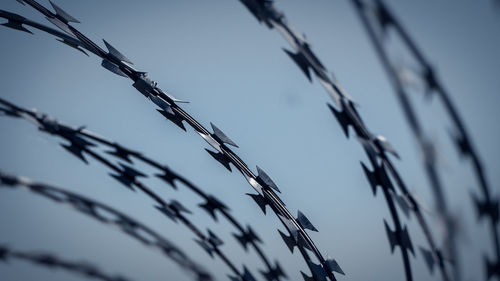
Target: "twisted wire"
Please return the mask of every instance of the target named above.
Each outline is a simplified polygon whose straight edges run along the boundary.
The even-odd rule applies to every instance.
[[[262,170],[258,169],[260,175],[255,175],[248,167],[226,144],[235,145],[225,134],[212,124],[213,133],[211,133],[196,120],[179,106],[180,101],[157,87],[157,83],[147,77],[145,72],[134,69],[126,57],[104,40],[108,49],[108,53],[72,26],[69,22],[79,22],[53,4],[56,13],[52,12],[33,0],[19,0],[31,6],[46,16],[49,21],[65,32],[79,41],[80,47],[102,58],[102,66],[114,73],[132,79],[135,88],[159,107],[163,116],[184,130],[184,122],[194,129],[205,141],[214,148],[217,152],[208,151],[217,160],[227,167],[231,163],[240,171],[258,194],[253,197],[259,205],[264,203],[269,205],[280,221],[287,230],[291,236],[282,236],[291,250],[296,246],[299,250],[312,274],[316,281],[327,278],[331,280],[336,280],[333,271],[344,274],[337,262],[329,257],[325,258],[305,231],[307,227],[315,229],[300,211],[297,219],[292,215],[278,196],[273,190],[278,188]],[[311,251],[319,262],[319,265],[313,262],[306,249]]]
[[[51,200],[56,203],[60,203],[68,205],[77,211],[104,224],[116,227],[123,232],[144,245],[160,251],[164,255],[173,261],[186,271],[191,273],[195,278],[195,280],[212,280],[211,275],[201,266],[196,263],[173,243],[148,227],[139,221],[132,218],[118,210],[94,200],[64,189],[47,185],[42,183],[34,182],[29,179],[0,172],[0,187],[9,188],[15,188],[24,187],[34,194],[38,195]]]

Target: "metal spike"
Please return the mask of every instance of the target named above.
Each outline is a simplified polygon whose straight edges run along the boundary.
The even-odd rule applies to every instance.
[[[381,1],[375,1],[376,7],[376,15],[380,25],[385,29],[389,28],[388,27],[388,26],[393,25],[395,21],[394,20],[391,13],[389,11]]]
[[[244,266],[243,275],[242,277],[243,281],[256,281],[256,280],[250,272],[246,266]]]
[[[69,22],[80,23],[80,21],[79,21],[70,15],[66,12],[51,1],[49,1],[52,6],[56,12],[57,16],[61,19],[67,23]]]
[[[110,61],[106,59],[103,59],[101,66],[114,73],[120,76],[127,77],[128,77],[117,65]]]
[[[170,207],[174,209],[180,213],[180,212],[184,212],[189,214],[193,213],[178,201],[173,199],[173,200],[170,201]]]
[[[312,277],[307,275],[307,274],[302,271],[300,271],[301,274],[304,280],[305,281],[317,281],[316,279]]]
[[[387,223],[384,218],[384,223],[390,244],[391,248],[391,253],[393,253],[396,246],[398,245],[404,249],[408,249],[415,257],[415,255],[411,241],[406,227],[404,227],[400,232],[399,230],[393,231],[390,229]]]
[[[170,104],[164,100],[162,98],[152,94],[151,93],[148,97],[151,101],[163,110],[169,113],[170,114],[175,115],[175,114],[172,109]]]
[[[346,137],[349,138],[349,135],[348,126],[353,124],[352,123],[352,122],[348,115],[344,112],[346,111],[338,111],[336,108],[329,104],[327,104],[331,111],[334,115],[341,127]]]
[[[267,185],[278,192],[281,193],[281,192],[279,189],[269,176],[261,169],[257,166],[256,166],[258,173],[258,178],[260,179]]]
[[[292,253],[293,253],[293,247],[295,246],[306,249],[312,251],[312,250],[309,244],[299,235],[296,240],[293,236],[294,235],[288,236],[284,234],[279,230],[278,230],[281,236],[285,243]]]
[[[245,173],[243,173],[244,176],[247,181],[254,189],[255,190],[262,196],[264,196],[263,187],[253,176],[248,175]]]
[[[402,246],[410,251],[415,258],[415,254],[413,246],[409,235],[408,230],[406,226],[404,226],[401,235],[401,242]]]
[[[161,93],[168,97],[170,100],[176,103],[189,103],[189,101],[186,101],[178,99],[170,94],[158,88],[157,90]]]
[[[327,281],[327,277],[326,279],[327,274],[324,268],[319,264],[317,264],[311,261],[308,261],[309,264],[315,281]]]
[[[440,89],[440,86],[436,77],[434,70],[430,67],[426,67],[422,75],[424,80],[426,84],[426,91],[428,98],[432,92]]]
[[[310,82],[312,82],[312,81],[311,75],[309,69],[310,65],[306,58],[305,57],[301,52],[295,53],[285,49],[282,50],[286,52],[286,53],[299,67]]]
[[[297,245],[295,241],[292,236],[289,236],[285,234],[278,229],[278,231],[280,235],[291,252],[292,253],[293,253],[294,247]]]
[[[251,13],[259,22],[260,23],[264,22],[268,27],[269,28],[273,28],[273,26],[271,22],[272,18],[266,13],[266,9],[264,5],[269,4],[267,3],[272,3],[272,0],[255,0],[257,1],[251,0],[243,0],[245,1],[241,1],[247,8]]]
[[[211,126],[214,132],[212,135],[213,136],[217,139],[223,143],[224,143],[237,147],[239,147],[228,137],[219,129],[212,123],[210,123]]]
[[[459,150],[460,156],[464,157],[468,156],[472,154],[472,149],[470,144],[467,138],[460,134],[456,134],[456,136],[452,136],[453,139],[458,150]]]
[[[111,176],[131,190],[134,191],[133,184],[135,180],[136,177],[146,177],[146,175],[131,167],[121,163],[119,163],[122,169],[118,174],[108,174]]]
[[[384,223],[386,231],[390,244],[391,249],[391,253],[393,253],[395,248],[398,243],[396,235],[389,227],[387,223],[384,218]]]
[[[276,260],[274,268],[272,265],[267,271],[260,270],[260,273],[265,277],[267,281],[279,280],[282,277],[287,278],[287,276],[282,269],[278,262]]]
[[[115,174],[109,173],[109,175],[121,183],[132,191],[136,192],[135,191],[135,189],[132,185],[132,180],[126,176],[121,174]]]
[[[426,264],[428,268],[431,273],[432,274],[434,270],[435,263],[436,263],[434,258],[432,252],[428,250],[421,247],[420,246],[420,250]]]
[[[263,212],[265,215],[266,213],[266,205],[268,205],[268,203],[264,197],[262,195],[258,194],[251,194],[247,193],[257,204]]]
[[[370,160],[370,162],[375,162],[376,158],[380,155],[378,147],[375,145],[371,139],[369,139],[361,137],[357,137],[358,140],[367,154],[367,155]]]
[[[81,46],[77,44],[77,43],[69,41],[70,40],[62,39],[56,39],[56,40],[81,52],[87,56],[89,56],[89,54],[84,50],[79,47]]]
[[[210,230],[208,228],[208,235],[209,233],[208,241],[215,247],[216,247],[220,246],[224,244],[222,240]]]
[[[200,240],[196,239],[194,241],[199,245],[209,254],[211,258],[214,258],[213,252],[213,248],[204,240]]]
[[[132,160],[130,158],[131,155],[137,155],[138,153],[131,151],[117,144],[116,144],[113,146],[114,150],[105,151],[105,153],[112,155],[118,158],[131,164],[132,164]]]
[[[309,244],[302,235],[299,235],[298,238],[298,244],[297,242],[298,247],[300,247],[306,249],[310,251],[314,251],[313,250]]]
[[[168,168],[164,167],[163,170],[163,174],[155,174],[156,177],[160,178],[166,182],[175,189],[177,189],[177,187],[175,183],[175,181],[178,177],[177,175]]]
[[[178,212],[170,205],[164,205],[162,206],[156,206],[154,207],[177,224]]]
[[[409,218],[410,214],[410,207],[408,203],[404,197],[399,195],[395,193],[391,193],[393,196],[400,209],[404,214],[406,218]]]
[[[196,128],[194,128],[197,133],[213,148],[217,150],[218,152],[223,153],[221,146],[223,144],[222,141],[216,139],[212,134],[208,133],[208,134]]]
[[[306,216],[299,210],[298,211],[297,220],[302,227],[306,229],[308,229],[312,231],[318,232],[318,231],[312,224]]]
[[[132,64],[132,62],[120,52],[105,40],[103,38],[103,41],[105,44],[108,50],[109,54],[118,60],[121,61],[131,64]]]
[[[177,114],[173,114],[167,111],[163,110],[156,110],[161,114],[167,119],[172,122],[179,127],[185,131],[187,130],[182,122],[184,120],[178,115]]]
[[[212,157],[220,163],[227,169],[230,171],[232,171],[230,165],[230,161],[227,156],[219,152],[214,152],[208,149],[205,149]]]
[[[392,154],[398,159],[400,159],[400,157],[396,150],[393,147],[385,137],[378,135],[380,136],[376,136],[375,141],[379,146],[381,149],[382,150]]]
[[[297,242],[298,241],[299,231],[296,225],[289,219],[279,214],[277,215],[284,224],[289,232],[292,236],[294,240],[295,241]]]
[[[499,203],[498,199],[486,199],[483,201],[479,199],[476,195],[472,194],[471,195],[477,210],[478,218],[481,219],[485,217],[489,216],[494,223],[498,223],[499,219]]]
[[[46,17],[46,19],[64,32],[68,34],[73,37],[77,37],[76,36],[69,27],[68,24],[62,21],[58,18],[54,17]]]
[[[227,211],[228,207],[224,204],[214,197],[210,195],[208,195],[205,203],[201,203],[197,205],[202,208],[206,211],[206,212],[210,214],[215,221],[218,221],[215,211],[218,210],[222,212],[223,211]]]
[[[75,156],[80,159],[86,164],[88,164],[88,162],[84,156],[83,153],[83,147],[74,143],[72,143],[68,145],[66,144],[60,144],[62,147]]]
[[[340,274],[345,275],[345,274],[335,259],[334,259],[329,256],[328,256],[326,260],[326,265],[330,271],[339,273]]]
[[[120,163],[119,164],[122,168],[123,171],[122,172],[123,174],[128,176],[132,178],[139,177],[147,177],[147,175],[135,169],[130,166]]]
[[[374,195],[376,195],[377,186],[379,186],[385,189],[394,190],[394,188],[385,170],[384,166],[375,166],[375,168],[373,172],[368,169],[362,161],[361,165],[366,176],[369,182],[372,189]]]
[[[42,117],[38,116],[32,118],[36,120],[35,124],[37,124],[40,130],[52,134],[57,135],[61,135],[61,131],[62,131],[60,124],[54,119],[48,117],[44,115],[40,116]],[[68,135],[68,138],[73,138],[76,140],[77,138],[73,132],[72,135]],[[83,141],[76,141],[73,143],[78,144],[83,143]]]
[[[260,239],[250,226],[247,225],[247,230],[241,230],[241,234],[233,233],[233,235],[238,241],[247,252],[247,245],[250,243],[262,242],[261,241]]]
[[[306,42],[305,41],[302,45],[302,47],[305,53],[312,59],[315,64],[324,70],[325,68],[321,62],[316,56],[312,50],[311,51],[310,45]],[[316,70],[315,68],[312,69],[319,75],[321,75],[321,72]],[[304,37],[305,39],[305,35],[304,33]]]
[[[13,29],[25,32],[32,34],[34,34],[31,31],[22,26],[22,23],[20,22],[9,19],[7,23],[3,23],[2,25]]]

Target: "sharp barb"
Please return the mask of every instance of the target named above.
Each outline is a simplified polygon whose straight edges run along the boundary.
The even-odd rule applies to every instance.
[[[293,60],[302,71],[309,81],[312,82],[312,78],[310,73],[309,68],[310,67],[309,63],[303,54],[299,52],[300,53],[294,53],[288,50],[284,49],[283,49],[288,56]]]
[[[266,205],[268,205],[268,203],[264,197],[262,195],[258,194],[251,194],[247,193],[255,202],[260,208],[265,215],[266,213]]]
[[[120,52],[105,40],[103,38],[103,41],[105,44],[107,48],[110,55],[116,59],[120,61],[132,64],[132,62]]]
[[[267,174],[261,169],[257,166],[258,176],[258,178],[262,180],[266,185],[278,192],[281,193],[281,192],[277,186]]]
[[[110,61],[106,59],[103,59],[101,66],[114,73],[120,76],[124,77],[128,77],[119,67],[119,66]]]
[[[80,23],[80,21],[79,21],[70,15],[51,1],[49,1],[52,6],[56,12],[57,16],[61,19],[67,23],[69,22]]]
[[[318,231],[312,224],[306,216],[299,210],[298,213],[297,220],[301,226],[305,229],[308,229],[312,231],[318,232]]]
[[[228,170],[231,171],[230,162],[230,160],[223,154],[219,152],[214,152],[208,149],[205,149],[208,153]]]

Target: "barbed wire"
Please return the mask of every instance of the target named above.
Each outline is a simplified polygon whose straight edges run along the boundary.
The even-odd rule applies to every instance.
[[[227,145],[237,145],[212,123],[211,125],[214,132],[211,133],[178,105],[181,101],[157,87],[157,83],[147,77],[145,72],[137,70],[131,66],[131,61],[107,42],[103,41],[108,49],[108,53],[69,24],[78,21],[53,3],[51,4],[57,13],[52,12],[33,0],[18,0],[23,4],[28,4],[44,15],[52,23],[69,35],[80,41],[80,47],[102,58],[102,66],[115,74],[129,78],[134,81],[133,86],[147,98],[157,105],[160,109],[159,111],[164,117],[185,130],[183,121],[195,130],[216,152],[207,150],[215,159],[230,170],[230,162],[240,171],[248,182],[259,193],[251,196],[262,209],[269,205],[280,221],[287,230],[290,236],[280,233],[290,250],[297,247],[311,272],[313,277],[304,277],[316,280],[323,280],[327,278],[331,280],[336,280],[333,272],[345,274],[335,260],[329,257],[325,259],[304,229],[317,230],[300,211],[296,219],[289,211],[279,197],[273,190],[279,191],[276,185],[264,171],[257,167],[258,175],[254,174],[242,160]],[[313,262],[306,249],[312,252],[319,262],[319,265]],[[23,25],[21,21],[18,25]]]
[[[446,253],[454,261],[454,280],[460,280],[458,261],[458,256],[456,246],[455,226],[456,222],[449,211],[445,197],[442,180],[439,175],[437,167],[436,154],[436,148],[432,141],[425,133],[412,104],[401,84],[396,78],[394,71],[390,65],[387,57],[382,49],[381,42],[376,39],[376,35],[374,30],[370,24],[367,15],[365,14],[363,1],[355,0],[353,2],[361,19],[363,24],[367,30],[382,61],[386,70],[392,78],[391,81],[396,91],[398,101],[403,110],[404,115],[416,140],[423,157],[423,162],[425,173],[432,188],[435,202],[435,207],[444,227],[443,241]]]
[[[247,246],[249,243],[268,269],[260,271],[267,280],[278,280],[286,275],[277,261],[274,267],[271,263],[261,247],[256,243],[263,243],[249,224],[245,227],[231,214],[226,204],[213,195],[209,195],[200,188],[185,178],[164,165],[136,151],[109,140],[90,131],[81,127],[78,130],[51,118],[47,115],[33,110],[26,109],[0,98],[0,104],[6,108],[0,107],[0,112],[8,116],[22,118],[26,120],[31,121],[43,132],[66,139],[72,140],[83,137],[83,141],[73,141],[69,147],[74,147],[70,149],[63,145],[68,151],[82,160],[87,161],[83,154],[85,150],[80,150],[80,144],[86,144],[93,147],[98,145],[87,141],[94,141],[105,146],[109,149],[112,149],[105,152],[132,165],[133,163],[132,159],[137,159],[159,170],[161,173],[155,175],[176,189],[177,189],[176,181],[183,183],[187,188],[205,200],[205,202],[197,205],[209,214],[212,219],[217,222],[217,215],[216,211],[220,212],[227,221],[240,232],[232,234],[246,251],[248,250]],[[157,209],[170,218],[176,221],[177,217],[177,211],[188,212],[190,211],[178,201],[172,201],[169,207]],[[122,178],[118,178],[122,184],[126,179]],[[101,155],[96,160],[100,161],[104,157]],[[136,170],[135,174],[145,174]],[[70,139],[68,133],[73,136]],[[116,178],[116,174],[111,176]],[[94,151],[94,154],[99,154]]]
[[[64,138],[69,144],[62,144],[62,147],[83,161],[88,164],[85,154],[109,168],[113,172],[108,174],[130,190],[135,191],[134,186],[143,192],[158,205],[154,206],[156,210],[175,222],[179,221],[198,237],[195,242],[201,246],[212,258],[216,255],[238,276],[242,278],[245,275],[252,276],[245,265],[244,272],[240,273],[234,263],[218,248],[224,243],[212,230],[208,229],[208,235],[205,235],[202,230],[183,214],[192,212],[176,200],[170,200],[169,204],[150,188],[136,178],[147,176],[145,174],[128,165],[121,163],[115,165],[100,154],[89,148],[97,145],[79,136],[78,131],[83,128],[77,129],[73,128],[60,123],[44,114],[26,110],[16,106],[0,98],[0,104],[10,104],[11,109],[0,109],[0,110],[11,116],[17,115],[31,121],[36,124],[41,131]],[[212,197],[212,200],[206,203],[205,208],[211,208],[215,206],[219,208],[225,208],[224,204]]]
[[[377,136],[369,131],[355,108],[355,104],[352,99],[340,86],[334,77],[329,75],[328,71],[311,49],[309,43],[288,24],[284,14],[274,7],[273,1],[263,0],[240,0],[261,23],[265,23],[270,29],[276,29],[288,41],[295,51],[284,50],[299,67],[309,80],[312,81],[311,72],[315,75],[318,80],[331,97],[339,109],[331,105],[329,107],[348,138],[348,127],[352,126],[372,165],[375,172],[371,172],[363,165],[364,170],[374,190],[376,185],[381,185],[385,189],[392,190],[394,195],[403,211],[412,210],[416,217],[431,250],[420,248],[424,258],[432,273],[434,264],[438,266],[444,280],[449,280],[443,261],[443,254],[437,247],[429,227],[425,220],[418,202],[409,191],[406,185],[387,155],[392,154],[398,156],[396,152],[385,138]],[[393,209],[394,202],[385,194],[387,204],[396,227],[395,236],[388,231],[389,241],[393,250],[393,240],[394,236],[402,252],[402,257],[405,268],[406,280],[412,279],[407,250],[413,251],[406,227],[402,228],[396,213]],[[396,194],[387,176],[385,169],[387,169],[398,187],[400,195]],[[379,166],[376,162],[376,158],[379,158],[383,165]]]
[[[7,263],[9,260],[14,259],[28,261],[34,264],[51,269],[56,268],[62,269],[90,278],[106,281],[129,281],[130,279],[119,275],[113,276],[106,273],[99,268],[87,262],[77,262],[68,260],[51,253],[39,251],[23,251],[15,249],[5,245],[0,245],[0,262]]]
[[[450,136],[460,156],[470,158],[472,167],[482,195],[483,200],[472,194],[474,204],[477,211],[479,220],[487,218],[489,222],[496,261],[492,261],[485,255],[485,265],[487,280],[494,276],[500,277],[500,244],[498,232],[499,210],[498,198],[493,198],[490,189],[480,157],[472,144],[471,138],[460,115],[449,94],[437,75],[435,69],[397,18],[383,0],[375,0],[369,5],[359,0],[353,0],[358,11],[373,43],[397,94],[403,99],[407,99],[409,84],[405,82],[397,65],[392,61],[383,37],[392,29],[417,63],[419,68],[417,75],[425,84],[427,97],[434,94],[439,97],[446,112],[454,125],[454,131]],[[420,132],[417,116],[413,112],[414,116],[409,118],[414,119],[412,127],[415,135],[421,135],[417,138],[420,143],[425,142],[425,136]],[[425,162],[430,161],[435,162],[435,156],[430,154],[434,153],[432,146],[430,151],[424,151]],[[376,35],[375,26],[383,33]],[[438,201],[438,206],[447,206]],[[404,110],[410,114],[412,110]],[[421,143],[421,149],[426,147]],[[435,196],[439,200],[440,196]]]
[[[203,267],[195,262],[172,242],[168,240],[139,221],[134,219],[123,213],[109,206],[78,194],[64,189],[47,185],[42,183],[34,182],[27,178],[14,176],[0,171],[0,187],[9,188],[13,188],[24,187],[34,194],[42,196],[51,200],[57,203],[67,204],[77,211],[90,217],[104,224],[114,226],[129,236],[147,246],[158,250],[164,255],[173,261],[183,269],[193,274],[196,280],[212,280],[211,274],[206,271]]]

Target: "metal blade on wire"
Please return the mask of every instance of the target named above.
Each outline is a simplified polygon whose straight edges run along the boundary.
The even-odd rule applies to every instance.
[[[285,205],[266,183],[259,179],[238,156],[212,134],[197,121],[177,105],[175,100],[157,87],[156,84],[148,94],[160,97],[171,106],[173,112],[189,125],[212,146],[220,152],[224,154],[229,158],[231,163],[241,172],[253,187],[260,186],[257,191],[263,190],[269,203],[273,205],[273,211],[284,215],[298,230],[305,242],[312,250],[322,267],[327,268],[326,260],[319,251],[312,240],[288,210]],[[119,69],[135,82],[145,76],[145,72],[138,71],[111,54],[111,52],[106,52],[96,44],[73,27],[67,22],[65,28],[69,29],[85,46],[95,54],[104,59],[110,60],[112,63],[117,65]],[[31,6],[46,16],[51,19],[55,18],[60,19],[57,15],[51,12],[33,0],[24,0],[25,3]],[[308,254],[302,247],[298,247],[304,259],[308,260]],[[326,274],[330,280],[336,280],[332,272],[327,270]],[[308,267],[312,270],[312,268],[308,263]],[[292,230],[287,228],[288,232]]]
[[[229,213],[229,209],[221,202],[213,196],[207,194],[200,188],[196,186],[185,178],[153,160],[144,156],[140,153],[134,150],[125,147],[115,142],[110,141],[82,127],[74,130],[72,127],[55,120],[42,113],[29,111],[0,98],[0,104],[9,107],[9,112],[15,117],[21,118],[25,115],[33,116],[34,123],[40,128],[40,131],[66,138],[70,132],[76,134],[70,138],[78,138],[80,143],[90,143],[94,146],[99,143],[113,150],[105,152],[132,165],[132,158],[138,159],[163,172],[160,176],[167,175],[169,184],[172,184],[174,180],[180,181],[191,190],[202,197],[207,202],[199,206],[204,208],[217,222],[216,211],[220,212],[242,235],[234,234],[241,242],[246,238],[244,246],[246,250],[246,243],[250,243],[268,269],[263,272],[269,272],[273,271],[273,267],[264,253],[263,249],[256,243],[260,241],[249,226],[248,231]],[[146,175],[130,166],[121,163],[115,170],[116,174],[110,174],[121,183],[132,190],[137,177],[144,177]],[[173,199],[167,205],[160,200],[155,208],[174,221],[182,220],[186,220],[185,217],[180,216],[180,212],[192,213],[179,202]],[[95,152],[90,153],[82,146],[77,157],[83,159],[83,150],[87,154],[106,165],[114,166],[109,162]],[[214,242],[216,240],[205,240],[202,239],[196,242],[204,247],[210,247],[210,242]],[[153,195],[153,199],[157,199],[156,195],[149,190],[143,189]],[[209,251],[212,256],[215,252],[211,247]],[[0,111],[8,109],[0,107]]]
[[[13,260],[21,260],[30,262],[33,264],[50,269],[60,269],[93,279],[105,281],[128,281],[133,280],[121,275],[113,275],[106,273],[98,267],[88,262],[72,261],[49,252],[39,251],[32,251],[20,250],[4,245],[0,245],[0,263],[7,263]]]
[[[357,135],[359,141],[362,145],[370,159],[380,158],[383,162],[396,182],[396,185],[406,199],[413,213],[417,217],[422,230],[434,254],[438,254],[436,245],[430,231],[429,226],[425,220],[419,207],[392,163],[386,156],[387,153],[391,153],[398,157],[398,155],[385,139],[378,136],[370,132],[362,121],[359,115],[351,105],[353,103],[349,95],[344,92],[335,78],[331,79],[327,72],[326,68],[321,64],[310,48],[304,37],[295,32],[289,24],[283,13],[278,11],[272,3],[266,2],[245,0],[247,1],[241,1],[256,18],[261,22],[265,22],[270,29],[274,28],[281,33],[294,49],[295,53],[288,51],[287,52],[304,73],[309,76],[309,69],[314,73],[325,89],[332,98],[339,109],[331,105],[330,108],[341,125],[347,137],[348,135],[348,126],[352,125]],[[404,258],[405,267],[407,275],[407,279],[411,278],[410,269],[408,260]],[[440,268],[444,280],[449,280],[445,269],[441,263]],[[385,195],[387,203],[393,204],[393,198],[389,194]],[[352,0],[358,4],[362,1],[356,0]]]
[[[175,262],[181,267],[195,276],[196,280],[212,280],[211,276],[203,267],[196,263],[173,243],[151,229],[142,223],[115,209],[97,201],[63,189],[40,183],[34,182],[26,178],[18,177],[0,172],[0,187],[15,188],[24,187],[34,194],[44,197],[51,200],[56,203],[66,203],[74,209],[104,224],[114,226],[146,246],[156,249]]]

